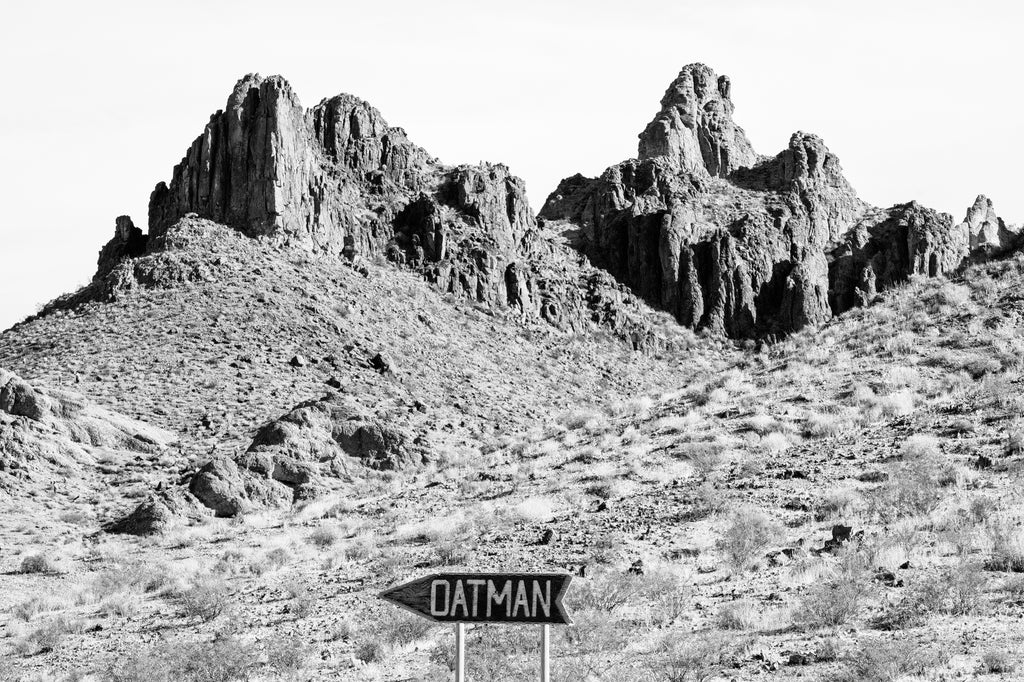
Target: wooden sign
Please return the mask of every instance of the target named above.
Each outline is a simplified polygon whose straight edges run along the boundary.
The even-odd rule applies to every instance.
[[[395,587],[383,592],[379,596],[417,614],[437,622],[531,624],[573,624],[565,609],[562,600],[572,578],[567,574],[516,573],[510,574],[451,574],[430,575]]]

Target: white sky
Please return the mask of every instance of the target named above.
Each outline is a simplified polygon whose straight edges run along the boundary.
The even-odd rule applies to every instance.
[[[115,216],[127,213],[145,229],[148,194],[181,157],[240,76],[251,71],[284,74],[307,107],[332,94],[346,91],[368,100],[415,141],[446,163],[501,161],[525,179],[535,211],[560,178],[579,171],[591,176],[636,153],[636,136],[657,111],[659,99],[682,65],[699,60],[732,79],[736,116],[760,154],[776,154],[798,128],[822,136],[863,198],[882,206],[914,199],[960,218],[978,193],[986,193],[1009,223],[1024,222],[1022,39],[1024,24],[1022,4],[1008,0],[932,1],[600,0],[578,1],[333,1],[13,2],[6,0],[0,16],[0,61],[4,66],[0,120],[0,330],[34,312],[38,305],[89,280],[99,248],[112,235]]]

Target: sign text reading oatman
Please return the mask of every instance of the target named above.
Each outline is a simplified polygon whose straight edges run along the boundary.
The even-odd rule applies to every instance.
[[[562,598],[572,577],[565,574],[478,574],[439,574],[425,577],[390,589],[379,596],[418,614],[438,622],[478,622],[534,624],[570,624],[571,620],[564,609]]]

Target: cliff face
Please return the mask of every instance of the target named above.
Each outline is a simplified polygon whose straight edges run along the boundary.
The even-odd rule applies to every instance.
[[[600,324],[641,349],[666,345],[634,295],[668,312],[686,327],[737,337],[777,335],[822,322],[913,274],[937,275],[956,270],[964,261],[1000,252],[1016,242],[1016,230],[1005,225],[986,198],[980,196],[961,223],[913,203],[880,210],[863,202],[845,178],[837,158],[816,135],[795,132],[787,148],[774,157],[757,156],[742,129],[734,122],[730,80],[701,64],[684,67],[662,98],[660,110],[639,136],[638,157],[609,167],[599,178],[567,177],[543,205],[540,225],[529,207],[523,182],[500,164],[446,167],[410,141],[402,129],[389,126],[376,109],[352,95],[337,95],[306,111],[284,78],[249,75],[240,81],[174,170],[170,183],[158,183],[149,203],[149,235],[143,235],[126,216],[119,219],[115,237],[103,248],[95,282],[107,294],[131,284],[126,277],[151,285],[160,273],[121,270],[117,264],[166,247],[168,229],[190,213],[224,224],[252,236],[302,246],[347,259],[382,258],[416,270],[445,291],[494,308],[513,308],[526,319],[545,321],[564,330],[581,331]],[[570,246],[557,236],[567,221],[579,230],[578,241]]]
[[[881,211],[863,202],[844,177],[837,157],[816,136],[797,131],[786,149],[773,158],[757,157],[741,128],[733,122],[730,80],[699,63],[684,68],[661,101],[661,110],[641,134],[637,158],[612,166],[594,180],[577,175],[562,181],[542,207],[539,217],[551,221],[567,221],[581,227],[581,250],[650,303],[670,312],[682,325],[742,338],[791,332],[805,325],[820,323],[912,274],[939,275],[956,269],[985,243],[1005,249],[1011,234],[991,212],[991,206],[979,199],[963,224],[955,226],[950,217],[912,203]]]
[[[170,183],[158,183],[150,198],[148,236],[124,237],[122,227],[103,253],[96,279],[108,292],[131,284],[116,266],[121,260],[165,248],[165,237],[174,224],[190,213],[230,226],[248,235],[307,247],[351,260],[381,258],[418,270],[443,290],[492,307],[513,307],[528,319],[543,320],[565,330],[582,331],[599,323],[639,348],[656,348],[663,345],[642,308],[621,283],[599,274],[586,260],[539,229],[521,181],[500,164],[446,167],[410,141],[402,129],[389,126],[376,109],[352,95],[337,95],[306,111],[286,81],[279,76],[248,75],[237,83],[223,111],[216,112],[173,172]],[[609,315],[609,304],[619,309]]]

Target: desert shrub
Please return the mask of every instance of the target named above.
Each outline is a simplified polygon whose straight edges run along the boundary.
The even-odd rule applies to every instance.
[[[667,635],[659,639],[653,650],[643,656],[643,664],[654,678],[670,682],[706,682],[719,676],[730,663],[733,656],[731,638],[720,634],[691,634],[685,636]]]
[[[108,666],[106,672],[111,682],[226,682],[247,681],[257,666],[258,655],[254,648],[230,637],[216,639],[211,642],[175,643],[166,643],[118,660]]]
[[[97,600],[104,599],[112,595],[123,592],[156,593],[168,588],[174,583],[172,572],[167,566],[137,562],[123,562],[95,573],[87,583],[85,594]]]
[[[803,597],[795,614],[795,620],[806,628],[838,627],[847,623],[856,616],[868,592],[866,582],[856,577],[839,576],[840,577],[813,585]]]
[[[268,648],[267,653],[267,666],[279,675],[287,676],[297,674],[303,669],[311,654],[310,648],[305,639],[297,635],[276,638]]]
[[[338,539],[338,536],[334,529],[326,526],[319,526],[309,535],[309,542],[319,548],[324,549],[336,543]]]
[[[719,628],[726,630],[747,630],[755,628],[760,624],[760,615],[755,604],[748,600],[741,599],[727,604],[720,608],[716,615],[716,622]]]
[[[250,570],[254,573],[259,575],[267,571],[277,570],[288,564],[292,557],[290,552],[286,549],[282,547],[277,547],[267,552],[260,560],[255,562],[250,566]]]
[[[287,611],[299,619],[305,618],[311,614],[315,606],[315,599],[313,594],[309,588],[304,584],[298,581],[290,581],[284,586],[284,590],[288,598],[289,602],[287,606]]]
[[[905,462],[893,467],[888,480],[868,494],[869,510],[886,522],[906,517],[928,514],[937,508],[942,498],[941,484],[944,473],[936,461],[930,458],[926,458]]]
[[[50,597],[33,596],[26,600],[18,603],[13,606],[10,612],[16,619],[28,622],[41,613],[53,610],[63,605],[62,603]]]
[[[746,428],[761,435],[765,435],[771,432],[776,426],[777,422],[772,416],[765,414],[755,414],[747,419],[745,424]]]
[[[904,598],[887,608],[875,621],[875,626],[883,629],[892,630],[916,627],[924,623],[930,615],[938,613],[962,616],[977,612],[984,592],[985,578],[977,565],[965,562],[945,569],[938,574],[914,583]]]
[[[776,539],[779,533],[778,526],[762,513],[754,511],[741,511],[732,515],[717,545],[732,570],[743,571],[753,566],[762,556],[764,552]]]
[[[81,632],[84,628],[84,623],[78,619],[61,615],[35,629],[16,641],[14,646],[16,651],[26,656],[54,651],[69,634]]]
[[[533,497],[524,500],[515,506],[513,510],[514,514],[518,519],[529,522],[538,522],[551,520],[555,513],[556,507],[555,501],[546,497]]]
[[[349,561],[355,561],[373,558],[380,554],[380,550],[376,534],[371,531],[360,533],[360,534],[343,544],[341,552],[345,559]]]
[[[472,529],[472,523],[463,516],[456,514],[445,516],[440,516],[400,525],[396,530],[396,535],[399,540],[405,542],[430,543],[453,539],[464,536]]]
[[[836,435],[842,432],[844,420],[839,415],[830,413],[811,413],[806,419],[803,426],[803,433],[806,437],[813,438],[823,438]]]
[[[433,627],[433,623],[423,618],[404,611],[392,609],[388,611],[388,615],[382,618],[377,622],[375,631],[381,641],[387,646],[402,647],[424,639]]]
[[[1007,456],[1015,456],[1024,454],[1024,428],[1019,424],[1015,424],[1013,428],[1008,432],[1004,446],[1004,451]]]
[[[713,475],[722,465],[724,461],[722,448],[712,443],[701,443],[699,444],[692,444],[698,446],[689,449],[687,459],[695,471],[702,479],[706,479]]]
[[[815,518],[820,521],[847,517],[851,515],[859,502],[859,496],[853,489],[842,489],[827,492],[815,506],[814,510]]]
[[[914,460],[926,458],[934,458],[940,455],[939,440],[935,436],[928,434],[915,434],[906,439],[901,448],[901,454],[904,459],[910,460]]]
[[[593,577],[574,581],[572,590],[566,598],[573,609],[608,614],[618,613],[626,605],[635,604],[646,606],[648,618],[658,624],[668,623],[680,616],[689,602],[689,589],[679,576],[668,570],[649,570],[642,574],[624,573],[609,570],[596,573]]]
[[[992,649],[988,649],[981,654],[980,661],[981,672],[988,674],[1004,674],[1014,672],[1016,665],[1013,656],[1008,652],[1004,650]]]
[[[784,434],[778,431],[769,433],[761,438],[760,446],[768,452],[773,454],[783,452],[792,446],[792,441]]]
[[[381,641],[367,639],[358,643],[355,649],[354,655],[357,660],[366,663],[371,663],[380,662],[386,659],[387,655],[387,649]]]
[[[52,573],[56,572],[56,566],[49,558],[42,554],[32,554],[24,558],[21,562],[19,566],[18,572],[24,574],[31,574]]]
[[[179,593],[178,598],[186,617],[199,619],[204,622],[210,622],[226,611],[232,602],[232,596],[230,588],[222,579],[208,575],[196,578],[193,583]]]
[[[1000,519],[992,519],[985,529],[991,544],[989,556],[985,563],[985,568],[993,571],[1024,572],[1024,546],[1019,529]]]
[[[462,543],[450,541],[446,541],[438,544],[433,551],[433,560],[431,564],[445,566],[463,565],[468,562],[471,549],[466,543]]]
[[[923,675],[930,669],[941,664],[942,658],[938,651],[926,648],[917,642],[905,640],[866,642],[843,657],[843,670],[838,679],[842,682],[896,682],[908,675]]]

